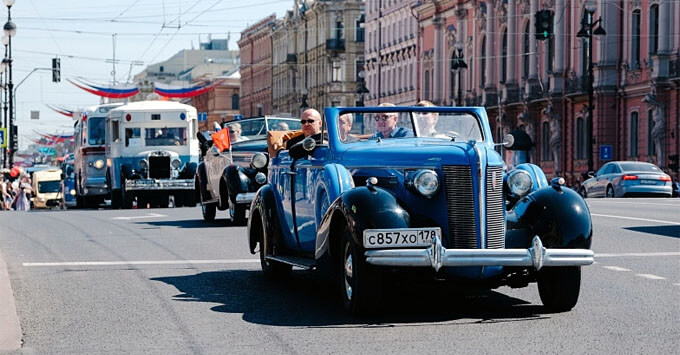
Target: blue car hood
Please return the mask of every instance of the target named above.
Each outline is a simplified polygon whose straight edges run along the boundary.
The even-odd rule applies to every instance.
[[[363,166],[408,167],[454,165],[468,165],[477,160],[470,160],[475,154],[473,146],[464,142],[453,142],[440,139],[405,138],[383,140],[379,143],[375,140],[347,145],[348,149],[339,158],[347,166]],[[482,151],[485,151],[485,147],[479,143]]]

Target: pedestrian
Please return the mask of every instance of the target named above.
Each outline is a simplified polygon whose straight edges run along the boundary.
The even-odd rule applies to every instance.
[[[19,180],[19,183],[16,190],[15,203],[15,211],[30,211],[30,201],[29,197],[31,192],[30,182],[30,178],[24,174]]]

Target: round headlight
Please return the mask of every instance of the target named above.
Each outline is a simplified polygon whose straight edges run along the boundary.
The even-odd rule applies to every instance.
[[[260,172],[258,172],[255,176],[255,182],[261,185],[265,183],[266,183],[267,179],[266,175],[264,173]]]
[[[182,162],[178,159],[173,159],[171,163],[172,167],[176,169],[180,167],[181,163]]]
[[[104,161],[102,159],[98,159],[94,162],[93,166],[97,169],[102,169],[104,166]]]
[[[142,169],[146,169],[148,167],[148,163],[146,159],[143,159],[138,162],[138,166]]]
[[[70,191],[70,195],[74,196],[76,195],[76,191],[75,189],[71,189]]]
[[[531,177],[527,171],[521,170],[514,170],[509,173],[507,180],[509,189],[512,194],[517,196],[522,197],[529,193],[532,187],[532,181]]]
[[[260,169],[265,167],[268,163],[268,159],[266,155],[262,153],[257,153],[253,155],[252,162],[251,162],[254,168]]]
[[[416,172],[413,178],[413,185],[419,193],[425,197],[429,198],[433,196],[438,190],[439,186],[438,176],[434,171],[427,169],[423,170]]]

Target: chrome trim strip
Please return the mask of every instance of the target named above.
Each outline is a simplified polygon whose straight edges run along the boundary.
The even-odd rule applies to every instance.
[[[236,203],[251,203],[254,198],[256,194],[255,192],[251,192],[247,193],[240,193],[236,195]]]
[[[475,144],[473,147],[476,153],[477,159],[478,169],[478,205],[479,215],[480,235],[479,233],[480,244],[479,249],[485,249],[487,244],[486,241],[486,195],[485,191],[486,187],[486,173],[485,164],[482,163],[483,158],[480,150]]]
[[[194,181],[193,179],[179,179],[169,180],[161,179],[157,179],[152,183],[139,183],[139,180],[125,180],[125,186],[126,190],[184,190],[188,189],[190,190],[195,188]]]
[[[418,267],[431,267],[437,271],[442,267],[463,266],[529,266],[539,270],[543,267],[572,266],[582,266],[594,264],[594,251],[587,249],[547,249],[543,247],[539,237],[535,236],[532,243],[532,247],[528,249],[447,249],[442,246],[439,238],[434,238],[432,245],[424,249],[397,249],[367,250],[365,254],[367,263],[382,266]]]

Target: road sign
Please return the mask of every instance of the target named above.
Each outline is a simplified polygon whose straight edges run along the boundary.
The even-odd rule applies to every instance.
[[[1,128],[0,129],[0,148],[6,148],[7,146],[7,128],[3,128],[5,127]]]
[[[201,122],[206,122],[207,120],[207,113],[205,112],[199,112],[198,115],[198,121]]]
[[[30,119],[34,120],[38,120],[40,115],[39,116],[40,111],[32,111],[34,110],[30,111]]]
[[[243,115],[239,114],[235,115],[234,114],[234,119],[232,120],[241,120],[243,119]]]
[[[608,145],[602,144],[604,145],[600,145],[600,160],[612,160],[613,153],[613,149],[612,145]]]
[[[42,154],[50,156],[55,155],[55,149],[53,148],[44,147],[40,147],[38,150],[40,154]]]

